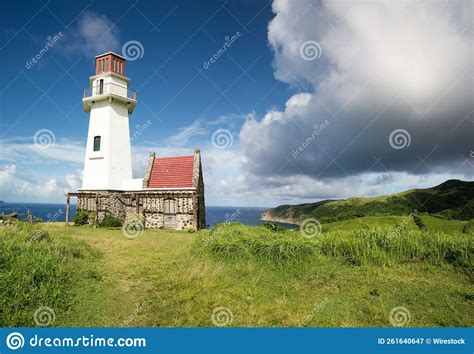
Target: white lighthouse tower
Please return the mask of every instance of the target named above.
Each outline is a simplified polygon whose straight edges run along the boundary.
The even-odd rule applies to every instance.
[[[84,90],[83,107],[86,112],[90,112],[87,144],[84,167],[82,190],[138,190],[142,188],[142,179],[132,179],[132,173],[131,152],[129,126],[129,116],[133,111],[137,101],[135,93],[129,90],[129,78],[125,77],[125,58],[114,53],[110,52],[95,57],[96,74],[90,77],[90,89]]]

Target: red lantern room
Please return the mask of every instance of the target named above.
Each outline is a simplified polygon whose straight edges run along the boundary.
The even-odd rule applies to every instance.
[[[125,58],[116,54],[112,52],[109,52],[102,54],[95,57],[96,65],[96,75],[109,72],[113,72],[119,75],[125,76]]]

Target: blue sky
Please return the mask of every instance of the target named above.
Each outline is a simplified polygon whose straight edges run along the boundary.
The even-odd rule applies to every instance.
[[[120,53],[128,41],[139,41],[142,57],[126,62],[126,75],[131,78],[131,88],[137,90],[138,104],[130,119],[131,136],[140,131],[133,143],[135,178],[142,177],[148,151],[156,151],[160,155],[188,154],[197,146],[203,150],[207,201],[213,205],[254,205],[271,206],[281,203],[364,195],[368,196],[436,184],[448,178],[472,179],[472,82],[472,18],[466,18],[465,12],[473,3],[458,0],[443,9],[442,3],[422,2],[412,8],[354,2],[351,8],[319,1],[259,1],[124,1],[57,1],[3,2],[1,6],[0,51],[1,60],[0,105],[0,199],[12,201],[62,201],[64,191],[79,188],[88,119],[81,106],[82,92],[94,70],[94,55],[110,50]],[[408,132],[409,144],[400,150],[389,144],[390,133],[397,131]],[[204,65],[225,43],[227,38],[239,33],[237,40],[210,66]],[[217,149],[212,137],[217,130],[231,135],[232,144]],[[43,149],[34,144],[34,136],[46,130],[54,142]],[[60,38],[43,54],[39,54],[51,37],[60,34]],[[373,14],[375,9],[389,19],[382,24]],[[420,20],[423,14],[437,23],[434,28]],[[304,44],[313,45],[305,58]],[[38,54],[40,58],[32,65],[26,64]]]

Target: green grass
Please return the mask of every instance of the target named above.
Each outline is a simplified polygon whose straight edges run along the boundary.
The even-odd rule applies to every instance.
[[[459,267],[471,275],[474,270],[474,243],[471,236],[460,234],[449,235],[437,232],[408,231],[401,229],[378,228],[370,230],[334,233],[328,233],[316,239],[315,243],[321,253],[325,255],[342,257],[354,264],[390,265],[394,263],[407,262],[425,262],[432,265],[436,265],[445,262]]]
[[[358,230],[367,230],[371,229],[375,227],[382,227],[393,228],[403,225],[406,230],[416,230],[418,229],[414,223],[412,218],[401,216],[368,216],[370,217],[365,217],[340,221],[330,223],[326,223],[322,225],[322,232],[324,233],[337,231]]]
[[[237,223],[216,225],[209,233],[203,233],[197,237],[193,248],[198,252],[206,252],[218,259],[228,260],[243,259],[254,259],[265,262],[270,265],[275,266],[304,262],[310,260],[315,253],[316,249],[314,243],[302,237],[296,237],[290,232],[274,232],[263,226],[247,227]]]
[[[415,223],[412,216],[367,216],[369,217],[364,217],[328,223],[324,223],[322,226],[322,232],[324,233],[336,231],[359,230],[369,230],[375,227],[393,228],[398,227],[402,227],[406,230],[417,230],[419,229]],[[418,215],[426,226],[428,231],[440,232],[448,234],[461,233],[468,221],[458,220],[450,220],[425,214]]]
[[[446,220],[441,218],[428,215],[420,215],[420,217],[426,226],[429,231],[437,231],[445,233],[462,233],[463,227],[469,222],[460,220]]]
[[[37,306],[44,305],[54,308],[56,315],[55,326],[117,326],[121,327],[148,326],[213,326],[211,315],[213,309],[222,305],[233,312],[232,326],[358,326],[381,327],[390,326],[388,316],[391,309],[398,306],[408,307],[412,318],[409,326],[449,327],[457,326],[468,327],[474,324],[474,293],[472,268],[472,236],[455,232],[444,234],[420,231],[404,224],[405,230],[398,233],[393,231],[403,220],[376,220],[380,229],[362,227],[323,224],[323,234],[314,239],[303,239],[298,231],[273,232],[263,227],[249,227],[233,224],[193,233],[163,230],[147,230],[135,239],[126,239],[120,230],[87,227],[67,227],[58,223],[46,225],[51,239],[31,245],[18,239],[15,243],[22,249],[30,248],[28,252],[3,251],[1,261],[5,255],[14,260],[7,269],[0,267],[1,300],[2,308],[15,295],[21,295],[1,318],[2,324],[33,325],[30,319]],[[48,270],[40,288],[44,289],[41,296],[29,289],[28,274],[27,268]],[[0,228],[0,242],[14,242]],[[46,286],[51,274],[58,275],[51,288]],[[82,257],[74,257],[74,249],[79,249]],[[22,323],[16,316],[21,313]]]
[[[448,234],[437,232],[429,232],[398,227],[394,228],[373,228],[366,230],[328,232],[323,235],[309,239],[294,231],[282,232],[273,232],[264,227],[249,227],[236,223],[219,225],[213,228],[210,233],[198,235],[193,247],[199,252],[204,252],[219,260],[231,260],[252,259],[273,266],[285,266],[313,261],[315,255],[321,255],[341,257],[356,265],[368,264],[375,265],[389,265],[402,262],[426,262],[430,264],[440,264],[444,262],[457,266],[469,273],[474,272],[474,241],[470,235],[460,233]]]
[[[52,308],[59,314],[65,315],[73,305],[77,286],[85,282],[99,281],[99,274],[94,261],[100,254],[93,251],[85,242],[65,240],[58,244],[50,239],[47,229],[38,225],[20,223],[14,226],[0,228],[0,326],[35,326],[33,315],[38,308],[45,306]]]

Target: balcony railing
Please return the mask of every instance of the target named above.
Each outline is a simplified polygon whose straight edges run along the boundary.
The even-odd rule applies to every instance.
[[[128,89],[124,86],[114,83],[108,83],[101,85],[96,85],[91,88],[84,88],[84,98],[94,97],[103,95],[108,94],[112,94],[130,99],[136,100],[136,92]]]

